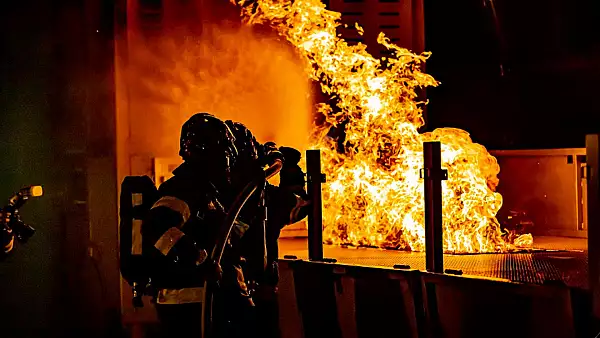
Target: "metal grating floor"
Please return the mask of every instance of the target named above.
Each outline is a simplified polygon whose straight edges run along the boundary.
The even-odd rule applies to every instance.
[[[464,275],[470,275],[506,279],[517,282],[539,284],[551,282],[563,282],[570,287],[586,289],[588,285],[587,277],[588,273],[587,251],[582,241],[562,241],[552,238],[548,243],[549,251],[538,251],[530,253],[490,254],[458,255],[444,255],[444,269],[460,270]],[[367,248],[347,248],[325,245],[323,254],[328,258],[335,258],[339,263],[368,266],[394,267],[396,265],[407,265],[414,269],[425,270],[425,254],[408,252]],[[292,255],[304,260],[308,258],[305,239],[281,239],[280,244],[280,250],[281,256]],[[536,247],[541,248],[539,243]]]

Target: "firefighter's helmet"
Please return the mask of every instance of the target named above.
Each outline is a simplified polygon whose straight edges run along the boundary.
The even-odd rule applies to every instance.
[[[244,162],[257,160],[259,156],[259,149],[261,146],[256,139],[250,130],[243,124],[239,122],[228,120],[226,123],[232,131],[235,138],[235,144],[238,151],[239,156],[240,160]]]
[[[179,155],[187,162],[204,165],[223,166],[223,170],[228,170],[234,165],[238,155],[238,151],[235,145],[235,138],[231,130],[227,124],[218,118],[208,113],[197,113],[184,123],[181,133]]]

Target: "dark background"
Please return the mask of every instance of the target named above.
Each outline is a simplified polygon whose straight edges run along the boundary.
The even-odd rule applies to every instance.
[[[118,336],[111,329],[119,323],[118,304],[106,303],[106,294],[114,293],[97,268],[99,263],[87,255],[88,248],[96,246],[89,234],[88,178],[90,157],[111,157],[115,142],[109,137],[114,116],[112,93],[112,0],[38,1],[3,1],[0,7],[0,197],[9,195],[25,184],[44,184],[47,193],[42,199],[30,202],[23,211],[25,220],[33,224],[39,231],[25,247],[19,247],[13,256],[0,264],[0,334],[3,338],[50,336]],[[467,129],[476,141],[492,149],[570,147],[584,147],[584,134],[599,131],[600,104],[596,82],[600,74],[599,3],[592,0],[496,1],[502,39],[498,38],[491,11],[480,0],[444,1],[428,0],[425,7],[426,49],[434,52],[426,69],[443,84],[429,91],[428,129],[445,126]],[[500,74],[500,63],[504,64],[504,76]]]
[[[592,0],[494,0],[500,27],[500,36],[498,36],[488,0],[440,1],[425,1],[425,21],[426,49],[433,53],[426,70],[442,83],[438,88],[428,90],[429,105],[428,114],[429,129],[445,126],[459,127],[470,132],[475,141],[492,149],[585,147],[584,134],[600,132],[600,105],[597,82],[600,74],[600,2]],[[505,75],[500,75],[500,63],[504,63]]]
[[[112,7],[110,1],[100,0],[60,1],[2,1],[0,6],[0,199],[6,199],[15,191],[28,184],[43,184],[46,195],[37,200],[31,200],[22,210],[23,219],[38,230],[26,246],[18,246],[13,255],[0,263],[0,334],[2,338],[22,337],[91,337],[108,335],[118,337],[111,330],[118,326],[118,291],[106,276],[100,257],[109,255],[112,250],[101,250],[90,233],[89,176],[91,159],[113,155],[114,143],[111,139],[111,124],[114,119],[111,69],[113,61],[112,38]],[[88,248],[97,248],[93,260],[88,254]],[[116,184],[107,178],[103,185]]]

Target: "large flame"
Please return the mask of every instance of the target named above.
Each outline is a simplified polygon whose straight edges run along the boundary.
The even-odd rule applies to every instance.
[[[422,144],[426,141],[440,141],[442,145],[442,163],[449,173],[449,179],[443,183],[443,217],[445,250],[451,252],[491,252],[509,250],[516,246],[505,239],[495,216],[502,204],[502,197],[495,190],[499,168],[496,160],[483,146],[473,143],[467,132],[458,129],[444,128],[420,135],[417,129],[423,125],[422,102],[417,101],[417,88],[438,85],[434,79],[421,71],[419,67],[429,57],[429,53],[418,55],[392,44],[381,32],[377,41],[394,52],[392,57],[378,59],[367,53],[365,44],[349,45],[335,33],[342,14],[328,10],[319,0],[258,0],[248,4],[241,3],[244,20],[250,24],[268,24],[295,46],[307,61],[307,72],[312,79],[319,81],[323,90],[337,101],[335,109],[325,104],[319,105],[319,110],[327,116],[327,127],[343,125],[346,136],[343,150],[321,130],[314,135],[314,146],[322,150],[325,174],[328,182],[324,187],[324,237],[328,243],[398,248],[419,251],[424,249],[424,201],[423,182],[418,173],[423,166]],[[528,245],[531,241],[520,239],[517,243]]]

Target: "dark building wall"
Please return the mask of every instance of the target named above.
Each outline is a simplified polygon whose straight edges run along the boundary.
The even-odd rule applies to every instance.
[[[600,32],[595,26],[600,16],[600,7],[596,1],[589,0],[571,1],[564,0],[532,1],[494,0],[500,31],[498,36],[489,1],[471,0],[457,2],[433,1],[425,1],[426,49],[433,53],[426,70],[442,83],[438,88],[427,90],[430,103],[428,113],[430,128],[449,126],[467,129],[476,141],[494,149],[521,148],[584,147],[585,133],[599,132],[600,103],[597,99],[596,80],[600,74]],[[501,62],[504,66],[504,75],[499,71]]]
[[[57,192],[51,138],[49,97],[52,84],[50,80],[52,47],[48,38],[52,33],[39,27],[48,26],[48,17],[29,13],[21,8],[10,8],[3,2],[1,10],[2,42],[0,68],[0,162],[0,193],[3,205],[11,193],[28,184],[44,184],[50,193],[43,199],[32,201],[23,209],[23,219],[38,229],[37,233],[25,247],[17,248],[19,252],[0,264],[0,308],[3,314],[0,318],[0,329],[9,331],[8,336],[2,331],[2,337],[33,336],[40,335],[38,330],[50,326],[56,318],[51,315],[61,307],[54,296],[59,283],[58,268],[58,258],[60,254],[58,212],[54,207],[61,198]],[[49,7],[41,5],[39,13],[48,12]]]
[[[27,184],[44,184],[45,196],[26,205],[23,210],[23,218],[37,228],[37,232],[27,245],[19,246],[10,258],[0,263],[0,328],[2,337],[63,337],[117,335],[109,331],[119,321],[118,272],[116,268],[116,209],[111,207],[116,200],[116,181],[113,168],[114,156],[114,115],[111,73],[112,9],[100,7],[110,1],[68,1],[58,2],[38,0],[25,3],[3,3],[0,8],[2,33],[0,58],[0,196],[6,196]],[[90,202],[99,198],[107,200],[104,208],[92,207]],[[89,186],[105,186],[98,196]]]

